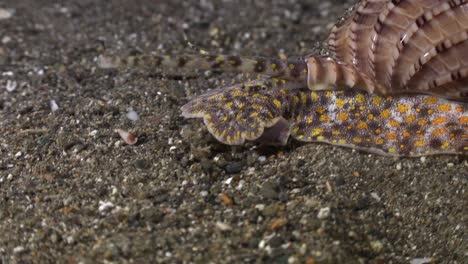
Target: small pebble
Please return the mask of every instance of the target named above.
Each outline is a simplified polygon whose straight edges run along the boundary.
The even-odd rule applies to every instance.
[[[75,241],[73,236],[68,236],[66,239],[67,244],[73,244],[74,242]]]
[[[6,90],[9,92],[12,92],[16,90],[17,86],[18,86],[16,81],[7,80],[6,86]]]
[[[223,193],[219,195],[219,198],[223,201],[225,205],[229,206],[233,206],[234,203],[233,203],[232,199],[227,196],[227,195]]]
[[[240,180],[239,183],[238,185],[237,183],[236,190],[240,191],[241,189],[242,191],[242,189],[244,186],[245,181],[244,180]]]
[[[230,177],[224,181],[225,186],[226,185],[230,185],[233,179],[233,177]]]
[[[130,109],[128,113],[126,115],[129,120],[133,121],[137,121],[139,118],[139,116],[137,112],[132,109]]]
[[[2,76],[10,76],[10,77],[14,75],[15,74],[11,71],[6,71],[8,72],[4,72],[3,71]]]
[[[242,170],[243,164],[243,162],[229,162],[225,167],[225,169],[226,173],[231,174],[238,173]]]
[[[99,130],[94,130],[90,132],[89,135],[90,136],[95,137],[97,135],[98,131]]]
[[[232,229],[233,228],[229,225],[225,223],[219,221],[217,222],[216,223],[216,227],[222,231],[228,231]]]
[[[267,206],[262,210],[262,214],[265,216],[272,216],[277,214],[277,213],[280,209],[279,205],[275,203]]]
[[[378,195],[377,193],[373,192],[369,195],[376,200],[378,202],[382,201],[381,200],[381,199]]]
[[[50,103],[52,113],[53,112],[57,111],[59,108],[55,100],[51,100]]]
[[[317,216],[318,219],[325,219],[329,217],[330,213],[330,207],[323,207],[325,208],[321,208],[318,213]]]
[[[7,36],[4,36],[1,40],[2,44],[7,44],[12,41],[11,37]]]
[[[110,202],[99,201],[99,205],[98,210],[100,213],[103,213],[113,208],[114,208],[114,204]]]
[[[378,241],[371,241],[370,244],[371,248],[376,252],[378,253],[378,252],[382,251],[383,247],[383,246],[382,242]]]
[[[5,20],[11,18],[13,16],[13,12],[9,10],[2,8],[0,8],[0,20]]]
[[[415,258],[410,261],[410,264],[422,264],[433,263],[432,258],[425,257],[423,258]]]
[[[271,231],[275,231],[279,229],[285,225],[287,224],[287,220],[283,218],[274,218],[276,219],[272,219],[269,224],[268,227]]]
[[[139,159],[135,161],[135,167],[138,169],[144,170],[150,168],[151,166],[150,162],[145,159]]]
[[[397,171],[398,170],[401,170],[402,168],[402,164],[400,163],[399,162],[396,166]]]
[[[288,259],[288,264],[290,264],[299,263],[299,262],[298,258],[294,256],[290,256]]]
[[[25,251],[25,248],[22,246],[18,246],[17,248],[16,246],[13,250],[13,254],[14,253],[16,254],[21,253]]]
[[[262,186],[259,191],[259,195],[267,199],[278,199],[278,198],[279,192],[278,194],[277,187],[278,187],[275,183],[269,182],[265,182]]]
[[[119,66],[119,62],[115,60],[111,57],[103,55],[100,55],[97,59],[97,64],[99,68],[104,69],[111,69],[116,68]]]
[[[265,207],[265,205],[263,204],[258,204],[254,206],[256,207],[255,208],[259,210],[259,211],[263,211]]]
[[[116,129],[115,132],[117,132],[124,141],[126,143],[129,145],[133,145],[137,143],[138,139],[135,135],[131,133],[121,129]]]

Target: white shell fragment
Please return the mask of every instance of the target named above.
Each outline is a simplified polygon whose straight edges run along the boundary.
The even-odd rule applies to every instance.
[[[51,110],[53,112],[57,111],[59,108],[55,100],[52,99],[50,102]]]

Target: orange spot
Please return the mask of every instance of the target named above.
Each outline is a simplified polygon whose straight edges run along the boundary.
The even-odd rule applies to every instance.
[[[361,143],[362,141],[362,139],[357,137],[354,137],[353,140],[353,142],[357,143]]]
[[[436,97],[429,97],[425,98],[423,102],[426,104],[433,104],[437,103],[439,99]]]
[[[365,99],[364,95],[362,94],[358,94],[356,97],[356,101],[361,104],[364,103]]]
[[[410,122],[414,122],[416,120],[416,116],[414,115],[409,115],[405,118],[406,122],[412,123]]]
[[[433,123],[437,125],[445,123],[447,120],[445,117],[441,117],[433,119]]]
[[[377,135],[381,133],[382,132],[381,129],[379,129],[379,128],[375,130],[375,134],[377,134]]]
[[[321,115],[319,119],[320,121],[325,122],[330,121],[330,117],[327,115]]]
[[[362,121],[360,121],[359,123],[358,121],[357,128],[360,129],[367,129],[368,127],[367,123],[366,123]]]
[[[393,140],[397,138],[397,135],[394,133],[387,133],[386,136],[387,139],[392,140]]]
[[[311,92],[311,95],[312,101],[317,102],[318,100],[318,94],[315,92]],[[307,98],[305,94],[303,93],[302,92],[301,97],[302,103],[305,104],[307,100]]]
[[[393,119],[389,121],[390,125],[391,126],[395,128],[399,127],[399,122],[397,122],[397,121]]]
[[[281,108],[282,107],[282,103],[277,99],[274,99],[273,102],[277,108]]]
[[[410,106],[408,105],[399,103],[397,106],[398,111],[402,113],[403,113],[407,112],[410,108]]]
[[[242,95],[242,91],[240,90],[236,90],[234,91],[233,92],[233,96],[241,96]],[[214,97],[216,98],[216,95],[213,95],[215,96],[211,96]]]
[[[382,97],[378,96],[374,96],[373,99],[373,103],[376,105],[380,105],[382,101]]]
[[[425,141],[421,140],[417,140],[419,141],[415,141],[414,146],[417,147],[421,147],[425,146]]]
[[[368,120],[373,120],[374,119],[374,115],[372,114],[368,114],[367,117]]]
[[[344,121],[348,120],[348,114],[344,112],[340,112],[337,116],[337,119],[340,121]]]
[[[391,113],[389,109],[386,109],[382,111],[380,115],[382,118],[386,119],[390,117],[390,113]]]
[[[428,122],[424,120],[419,120],[418,123],[419,126],[422,126],[426,124]]]
[[[346,101],[342,99],[338,99],[335,101],[335,105],[339,108],[342,108],[344,106],[345,102]]]
[[[228,108],[232,107],[233,103],[232,101],[230,102],[225,103],[224,107],[227,108]]]
[[[323,129],[319,128],[316,128],[311,131],[311,136],[317,136],[323,133]]]
[[[317,113],[322,114],[326,111],[321,107],[318,107],[316,111]]]
[[[458,107],[457,106],[455,110],[458,112],[463,112],[463,108],[459,106]]]
[[[299,101],[299,97],[298,96],[294,96],[293,99],[294,104],[297,105]]]
[[[380,145],[384,144],[384,140],[380,138],[376,140],[375,139],[375,143],[378,145]]]
[[[451,110],[451,105],[449,104],[442,104],[438,106],[438,110],[443,112],[447,112]]]
[[[263,106],[257,104],[253,104],[255,105],[252,105],[252,108],[255,110],[259,110],[263,109]]]
[[[404,131],[403,133],[403,137],[409,137],[411,135],[408,131]]]
[[[448,132],[447,131],[445,128],[439,128],[441,129],[436,129],[431,133],[434,135],[439,136],[437,135],[442,135]]]
[[[468,116],[463,116],[459,118],[459,122],[463,124],[467,124],[468,122]]]

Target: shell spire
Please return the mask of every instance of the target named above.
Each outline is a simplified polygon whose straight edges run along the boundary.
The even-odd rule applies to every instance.
[[[404,1],[374,0],[365,0],[358,3],[353,13],[340,25],[335,26],[332,30],[328,39],[328,46],[338,61],[354,66],[358,72],[369,77],[374,83],[376,92],[384,94],[415,93],[431,94],[456,100],[468,101],[468,4],[466,0],[408,0]],[[365,87],[369,91],[373,91]]]

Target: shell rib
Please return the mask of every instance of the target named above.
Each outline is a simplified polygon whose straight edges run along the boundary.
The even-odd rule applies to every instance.
[[[434,0],[408,0],[404,1],[372,0],[366,0],[359,3],[352,14],[340,25],[333,28],[328,39],[328,46],[338,61],[356,67],[355,71],[373,81],[372,85],[359,87],[371,92],[375,91],[383,94],[416,93],[430,94],[462,101],[468,101],[468,5],[466,0],[452,0],[448,1]]]

